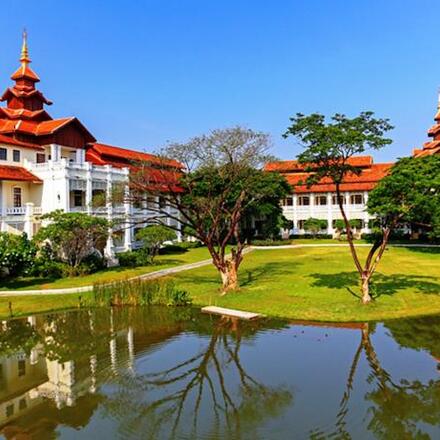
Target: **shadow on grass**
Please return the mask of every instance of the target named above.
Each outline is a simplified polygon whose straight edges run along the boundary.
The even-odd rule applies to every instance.
[[[406,247],[404,248],[412,252],[418,253],[422,253],[436,255],[436,254],[439,255],[440,253],[440,247]]]
[[[392,295],[402,290],[409,289],[425,294],[435,294],[440,295],[440,283],[436,282],[436,278],[431,276],[396,274],[389,276],[378,273],[373,275],[372,294],[376,298],[382,295]],[[313,287],[325,287],[333,289],[345,289],[355,296],[360,296],[351,290],[351,286],[360,284],[358,272],[339,272],[341,273],[330,274],[314,273],[309,276],[315,280],[312,284]]]
[[[239,271],[239,283],[240,287],[246,287],[255,283],[260,283],[266,281],[270,281],[279,276],[287,276],[295,274],[296,268],[300,263],[269,262],[269,263],[259,265],[258,267],[250,269],[244,268]],[[179,273],[178,278],[179,281],[203,285],[215,286],[220,289],[221,285],[220,276],[214,266],[207,266],[216,271],[214,276],[210,273],[202,274],[192,271],[187,271]]]

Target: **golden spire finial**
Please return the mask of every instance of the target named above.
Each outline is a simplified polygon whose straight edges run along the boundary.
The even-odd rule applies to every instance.
[[[22,64],[26,64],[31,62],[29,55],[27,43],[27,32],[25,28],[24,27],[23,34],[23,40],[21,54],[20,60]]]

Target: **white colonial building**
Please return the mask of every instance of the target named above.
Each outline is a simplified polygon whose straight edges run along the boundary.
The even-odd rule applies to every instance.
[[[284,216],[292,222],[293,228],[287,233],[301,235],[306,233],[304,226],[305,221],[310,218],[325,220],[325,228],[320,232],[334,236],[336,232],[336,222],[342,218],[337,199],[335,187],[329,180],[324,179],[308,188],[305,184],[306,179],[310,175],[298,161],[281,161],[271,163],[266,166],[266,170],[272,172],[280,172],[292,187],[292,194],[282,201],[283,211]],[[359,233],[370,232],[369,225],[370,217],[366,209],[369,193],[380,179],[384,177],[392,164],[388,163],[374,164],[371,156],[358,156],[351,159],[352,164],[361,170],[361,174],[348,176],[341,186],[344,208],[349,220],[357,220]]]
[[[112,194],[116,186],[122,187],[124,192],[128,193],[129,175],[135,161],[154,162],[154,156],[122,148],[100,144],[76,117],[53,119],[43,107],[52,103],[34,86],[40,80],[31,68],[25,35],[24,37],[20,67],[11,77],[16,84],[6,89],[1,98],[7,105],[0,108],[0,231],[16,233],[25,232],[31,238],[41,225],[41,215],[59,209],[68,212],[82,212],[105,217],[118,225],[109,236],[106,251],[108,257],[113,257],[115,252],[132,249],[136,244],[134,240],[136,228],[145,226],[151,214],[147,205],[161,202],[157,197],[134,206],[125,199],[119,203],[112,201]],[[93,203],[100,198],[101,204]],[[144,169],[148,174],[148,166]]]

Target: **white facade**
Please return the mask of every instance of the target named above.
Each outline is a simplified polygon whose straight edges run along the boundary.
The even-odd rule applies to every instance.
[[[285,232],[291,234],[299,235],[306,234],[303,226],[306,219],[313,218],[321,219],[327,221],[327,228],[322,230],[321,233],[335,236],[336,232],[334,222],[342,218],[339,206],[338,206],[335,192],[328,192],[326,193],[305,193],[291,195],[282,201],[283,215],[289,220],[293,222],[293,229]],[[362,233],[366,233],[370,232],[369,225],[369,220],[373,218],[367,213],[366,206],[368,199],[368,191],[362,191],[360,192],[348,192],[342,193],[344,206],[348,219],[356,219],[361,220],[361,229],[357,232]]]
[[[0,231],[15,233],[26,232],[29,237],[33,236],[41,225],[40,215],[59,209],[65,212],[81,212],[104,217],[118,225],[110,232],[106,248],[106,256],[111,260],[117,252],[130,250],[137,246],[134,238],[136,229],[146,226],[152,214],[144,202],[142,206],[136,208],[126,201],[118,204],[110,201],[116,184],[128,191],[129,173],[128,168],[120,168],[109,165],[98,166],[86,161],[84,149],[73,149],[53,144],[45,147],[45,153],[37,152],[21,147],[10,148],[22,151],[20,162],[9,162],[9,153],[6,161],[0,160],[0,165],[17,166],[23,167],[41,180],[42,184],[23,181],[0,180]],[[96,194],[101,194],[102,203],[98,207],[92,202]],[[41,154],[45,155],[43,163]],[[41,155],[37,162],[37,154]],[[168,218],[167,222],[174,221]]]

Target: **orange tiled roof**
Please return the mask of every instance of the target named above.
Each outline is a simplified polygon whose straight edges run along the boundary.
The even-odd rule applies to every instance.
[[[393,163],[389,163],[373,164],[372,156],[358,156],[350,159],[350,164],[359,167],[361,170],[360,176],[353,173],[349,174],[341,185],[341,191],[369,191],[373,189],[379,180],[386,176]],[[334,192],[336,189],[330,178],[323,178],[318,183],[307,188],[306,181],[308,176],[312,175],[312,172],[305,171],[306,165],[300,164],[296,161],[282,161],[266,164],[265,171],[274,171],[282,173],[287,181],[294,189],[295,193],[305,193]]]
[[[27,142],[20,141],[13,138],[0,134],[0,144],[4,144],[18,146],[26,148],[35,149],[35,150],[44,151],[43,147],[39,145]]]
[[[42,183],[41,179],[40,179],[25,169],[21,167],[1,165],[0,168],[0,180],[24,181],[35,183]]]
[[[109,145],[100,143],[93,143],[87,151],[86,156],[90,157],[91,163],[95,160],[101,163],[96,164],[111,164],[115,166],[124,167],[130,165],[130,162],[148,162],[154,164],[160,164],[161,160],[158,156],[124,148]],[[174,160],[170,160],[166,163],[171,167],[182,168],[182,165],[178,162]]]
[[[94,140],[93,136],[88,131],[76,117],[69,117],[67,118],[63,118],[39,122],[40,121],[20,120],[14,120],[0,119],[0,133],[11,133],[20,132],[37,136],[43,136],[52,134],[61,128],[73,122],[77,123],[86,134],[90,140]]]
[[[0,107],[0,112],[3,113],[9,119],[51,119],[47,112],[43,109],[34,111],[26,109],[16,109],[4,107]]]
[[[265,169],[267,171],[276,171],[284,173],[285,172],[305,170],[308,166],[307,164],[303,164],[296,160],[288,160],[282,161],[273,162],[266,164]],[[368,155],[364,156],[356,156],[349,159],[348,162],[350,165],[360,167],[368,167],[373,164],[373,160],[371,156]]]

